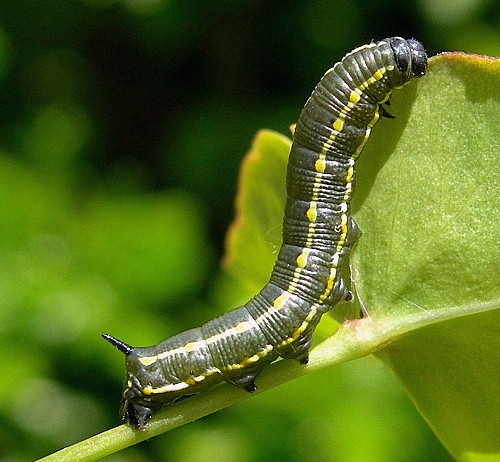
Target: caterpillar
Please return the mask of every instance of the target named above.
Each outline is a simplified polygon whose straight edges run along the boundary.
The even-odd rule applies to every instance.
[[[107,334],[101,335],[125,355],[126,373],[121,406],[121,417],[136,428],[145,429],[152,414],[162,407],[189,395],[201,392],[224,380],[252,393],[256,389],[255,380],[264,367],[280,357],[307,363],[313,332],[322,316],[340,301],[353,298],[342,276],[343,265],[360,232],[349,212],[355,177],[355,162],[366,144],[372,129],[381,116],[392,117],[381,104],[388,102],[391,92],[426,72],[427,56],[422,45],[417,40],[392,37],[356,48],[326,72],[305,104],[297,124],[288,162],[286,182],[287,195],[282,234],[282,244],[269,281],[262,290],[244,305],[202,325],[171,337],[154,346],[135,348]]]

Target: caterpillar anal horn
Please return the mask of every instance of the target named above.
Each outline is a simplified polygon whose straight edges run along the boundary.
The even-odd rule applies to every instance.
[[[128,355],[133,351],[133,347],[127,344],[108,334],[101,334],[102,337],[112,345],[120,351],[126,355]]]

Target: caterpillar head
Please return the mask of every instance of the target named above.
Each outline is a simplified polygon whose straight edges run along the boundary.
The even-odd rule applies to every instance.
[[[421,77],[426,73],[427,65],[427,55],[422,44],[414,39],[406,40],[400,37],[394,37],[389,39],[389,44],[393,52],[397,67],[408,79],[415,77]]]

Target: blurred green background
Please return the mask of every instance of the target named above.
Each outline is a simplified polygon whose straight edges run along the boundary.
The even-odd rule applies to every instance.
[[[235,307],[248,295],[219,272],[225,232],[231,221],[239,164],[257,130],[265,126],[286,134],[322,73],[353,47],[392,35],[419,38],[431,54],[453,50],[500,55],[500,17],[496,0],[349,1],[345,0],[284,1],[94,0],[0,1],[0,462],[30,461],[120,423],[117,413],[124,370],[122,357],[98,336],[106,331],[134,345],[149,345]],[[110,457],[106,461],[362,461],[446,461],[450,459],[389,371],[374,360],[367,359],[309,376]]]

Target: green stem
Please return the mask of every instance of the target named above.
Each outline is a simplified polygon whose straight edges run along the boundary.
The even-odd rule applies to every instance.
[[[304,367],[293,361],[279,361],[266,368],[258,378],[258,389],[254,394],[262,392],[294,379],[336,364],[363,357],[380,349],[398,337],[413,330],[432,324],[463,316],[495,309],[499,307],[499,301],[466,306],[449,307],[443,310],[421,311],[403,318],[388,318],[377,320],[370,318],[348,321],[341,325],[337,332],[312,350],[309,363]],[[145,431],[136,430],[128,425],[121,425],[56,452],[39,460],[38,462],[89,462],[97,460],[140,442],[178,427],[253,396],[233,386],[224,384],[199,395],[165,408],[156,414]]]

